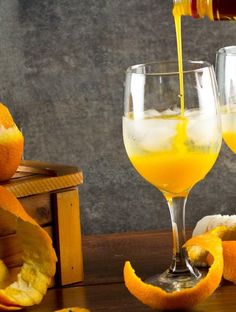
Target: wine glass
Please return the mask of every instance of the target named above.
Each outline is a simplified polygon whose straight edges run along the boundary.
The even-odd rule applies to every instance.
[[[218,95],[214,69],[208,62],[183,61],[184,69],[183,75],[184,81],[184,101],[180,101],[179,86],[178,62],[163,62],[137,65],[129,67],[126,72],[123,125],[123,140],[129,158],[132,164],[142,177],[161,191],[167,201],[171,217],[173,237],[173,256],[171,266],[163,273],[149,278],[146,282],[160,287],[169,292],[192,287],[202,278],[201,274],[191,263],[183,246],[185,239],[185,205],[189,192],[194,185],[205,177],[214,164],[218,156],[222,139]],[[185,104],[181,108],[181,102]]]
[[[221,110],[222,122],[222,127],[223,137],[224,141],[231,150],[236,154],[236,46],[230,46],[228,47],[224,47],[218,50],[216,56],[216,76],[218,84],[220,99]]]

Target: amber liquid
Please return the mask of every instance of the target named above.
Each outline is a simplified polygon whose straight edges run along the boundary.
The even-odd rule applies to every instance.
[[[174,9],[173,12],[176,33],[177,49],[179,76],[179,89],[180,87],[179,95],[180,99],[181,115],[183,118],[184,114],[184,88],[183,69],[182,49],[182,44],[181,25],[181,17]]]
[[[178,125],[177,130],[177,135],[175,140],[178,145],[184,147],[184,142],[186,141],[187,137],[187,120],[184,116],[185,112],[184,97],[184,82],[183,67],[182,46],[182,41],[181,20],[181,15],[179,15],[177,11],[176,12],[174,7],[173,12],[174,19],[175,25],[176,34],[177,50],[178,63],[179,77],[179,96],[180,100],[181,116],[182,122]]]
[[[146,180],[164,192],[169,193],[169,197],[180,196],[186,196],[189,190],[192,186],[205,177],[206,173],[212,168],[217,158],[217,153],[209,153],[198,151],[186,151],[182,153],[177,153],[173,149],[173,151],[151,153],[147,155],[130,157],[130,160],[136,169]]]

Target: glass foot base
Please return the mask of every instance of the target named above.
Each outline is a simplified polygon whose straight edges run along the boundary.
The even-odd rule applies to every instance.
[[[193,272],[186,271],[186,272],[173,273],[169,270],[168,270],[161,274],[155,275],[145,280],[145,283],[151,284],[152,285],[157,286],[168,292],[180,291],[182,289],[191,288],[195,286],[207,273],[203,271],[201,272],[195,268],[194,269],[194,275]]]

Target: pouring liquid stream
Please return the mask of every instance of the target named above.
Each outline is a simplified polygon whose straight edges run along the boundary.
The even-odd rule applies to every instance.
[[[183,68],[182,49],[182,44],[181,25],[181,17],[173,8],[173,13],[175,25],[176,34],[177,48],[178,65],[179,75],[179,90],[180,94],[179,95],[180,99],[181,117],[184,117],[184,89]]]
[[[177,50],[178,63],[179,79],[179,90],[180,112],[180,122],[176,130],[177,130],[176,135],[173,142],[180,152],[186,152],[186,147],[185,143],[187,139],[187,119],[185,116],[184,92],[184,83],[183,68],[182,47],[182,43],[181,22],[181,16],[174,6],[173,13],[174,20],[176,34]]]

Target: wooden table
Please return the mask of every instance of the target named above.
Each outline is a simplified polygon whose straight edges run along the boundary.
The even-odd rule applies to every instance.
[[[125,287],[123,283],[123,266],[126,259],[130,260],[138,275],[143,278],[147,277],[165,270],[170,262],[172,245],[170,232],[167,231],[157,232],[121,233],[108,235],[86,236],[83,239],[84,264],[85,278],[84,283],[56,289],[50,289],[41,304],[24,310],[28,312],[45,311],[51,312],[57,309],[64,307],[80,306],[88,308],[92,312],[98,311],[115,312],[133,312],[154,311],[141,303],[132,296]],[[233,284],[227,283],[222,286],[207,300],[203,303],[196,306],[188,311],[205,312],[231,312],[236,311],[236,288]]]

